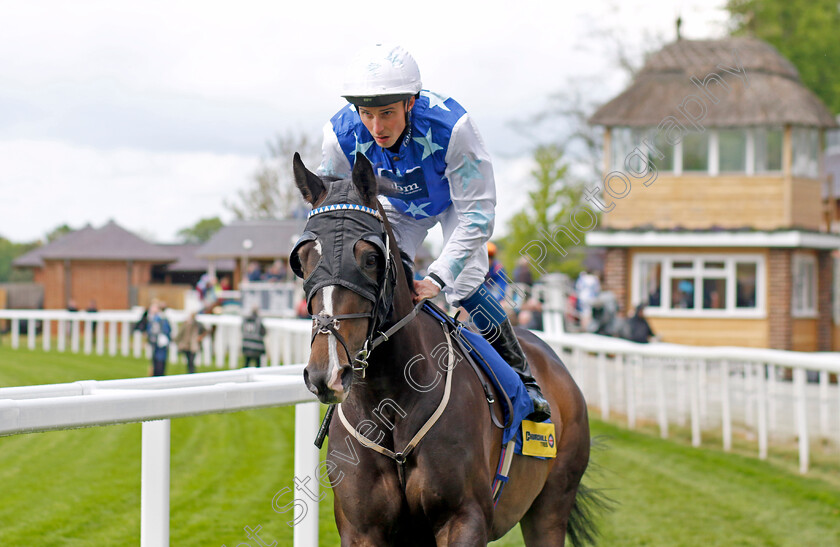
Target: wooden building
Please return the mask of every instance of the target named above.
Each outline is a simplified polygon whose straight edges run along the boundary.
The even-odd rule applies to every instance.
[[[249,262],[257,262],[263,273],[276,261],[281,261],[289,278],[288,261],[291,250],[303,232],[305,220],[298,219],[282,220],[267,219],[265,220],[237,221],[223,227],[196,251],[196,257],[209,262],[211,272],[216,273],[216,265],[233,263],[233,288],[239,288]]]
[[[93,301],[99,310],[113,309],[122,310],[137,305],[147,307],[152,298],[161,298],[173,307],[183,307],[186,292],[192,289],[199,278],[208,268],[208,262],[195,256],[200,245],[175,245],[150,243],[111,221],[98,229],[89,225],[24,254],[12,263],[15,268],[32,270],[34,282],[43,287],[43,308],[48,309],[64,309],[72,300],[79,309],[86,309]],[[222,260],[214,265],[219,274],[232,274],[233,260]]]
[[[714,41],[676,41],[652,55],[628,88],[593,114],[590,122],[605,127],[605,177],[586,205],[604,211],[599,227],[586,235],[586,244],[606,248],[603,289],[615,292],[625,312],[644,302],[652,329],[666,341],[686,344],[749,346],[808,351],[840,350],[837,291],[839,234],[831,232],[835,204],[824,198],[827,183],[823,159],[825,131],[838,125],[823,103],[801,83],[796,68],[767,43],[746,37]]]

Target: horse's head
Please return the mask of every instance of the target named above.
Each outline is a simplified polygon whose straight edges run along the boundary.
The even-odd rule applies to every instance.
[[[366,366],[367,347],[376,330],[385,320],[392,306],[396,272],[394,256],[400,256],[387,233],[377,200],[377,181],[370,163],[359,153],[350,179],[332,180],[319,177],[306,168],[296,153],[293,162],[295,181],[305,200],[313,206],[303,235],[291,253],[290,262],[295,273],[303,279],[309,311],[313,316],[312,352],[303,376],[307,387],[324,403],[342,402],[346,398],[352,382],[354,369]]]

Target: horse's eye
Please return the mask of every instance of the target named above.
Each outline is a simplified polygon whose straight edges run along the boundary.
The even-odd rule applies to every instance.
[[[374,267],[377,265],[378,259],[377,255],[374,253],[369,253],[366,257],[365,262],[365,266],[368,267]]]

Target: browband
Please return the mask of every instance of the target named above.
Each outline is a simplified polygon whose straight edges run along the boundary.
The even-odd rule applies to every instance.
[[[316,215],[323,213],[346,210],[363,212],[373,216],[382,221],[380,213],[376,210],[365,206],[353,204],[336,204],[317,208],[316,208],[309,212],[307,219],[309,219]]]

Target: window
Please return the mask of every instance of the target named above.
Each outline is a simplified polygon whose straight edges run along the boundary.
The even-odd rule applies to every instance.
[[[640,295],[639,302],[644,302],[650,307],[659,308],[661,305],[661,290],[662,266],[661,261],[646,261],[644,260],[640,262],[639,273],[639,279]]]
[[[722,129],[718,131],[719,153],[719,172],[724,173],[742,173],[746,171],[746,158],[747,136],[746,130],[742,129]]]
[[[782,168],[782,154],[783,132],[781,128],[765,127],[756,127],[754,133],[755,145],[755,163],[754,169],[755,173],[779,172]]]
[[[708,134],[704,132],[702,133],[691,132],[686,134],[682,142],[682,168],[684,172],[704,172],[708,171],[708,163],[709,141]]]
[[[744,262],[738,262],[736,265],[736,300],[735,304],[736,308],[744,309],[755,308],[757,299],[757,267],[756,263]]]
[[[650,141],[652,145],[664,156],[661,160],[655,153],[651,152],[649,156],[653,164],[659,172],[670,172],[674,170],[674,146],[669,143],[666,138],[666,133],[655,129],[652,130],[653,136]]]
[[[816,178],[819,173],[818,159],[819,153],[819,134],[818,130],[809,128],[793,128],[792,133],[792,149],[793,159],[792,172],[794,176],[798,176],[812,178]]]
[[[793,261],[792,315],[795,317],[808,317],[815,316],[817,312],[816,301],[817,296],[816,259],[814,255],[794,254]]]
[[[611,132],[611,170],[617,170],[622,172],[626,172],[625,165],[625,160],[636,145],[633,142],[632,129],[625,127],[614,127]]]
[[[764,313],[762,275],[764,264],[764,257],[760,255],[682,255],[638,254],[634,260],[633,303],[645,302],[653,314],[680,316],[726,316],[759,317]]]

